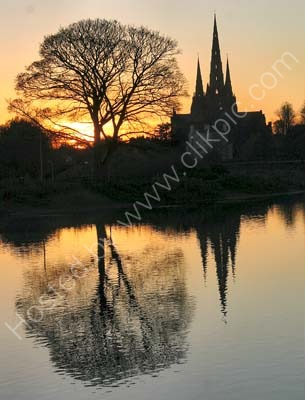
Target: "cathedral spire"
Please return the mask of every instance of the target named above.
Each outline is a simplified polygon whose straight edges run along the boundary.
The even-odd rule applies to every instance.
[[[229,61],[227,57],[226,75],[225,88],[225,94],[228,96],[233,96],[233,93],[231,79],[230,72]]]
[[[199,58],[198,56],[197,70],[196,85],[195,96],[204,96],[204,92],[203,85],[202,77],[200,63]]]
[[[215,13],[214,18],[214,30],[213,35],[212,54],[211,61],[210,84],[210,92],[214,95],[218,94],[222,94],[224,86],[224,81],[222,65],[218,33],[216,15]]]
[[[205,105],[205,95],[203,85],[201,70],[199,58],[198,59],[197,66],[197,70],[196,85],[191,108],[191,113],[192,117],[196,120],[200,120],[204,111]]]

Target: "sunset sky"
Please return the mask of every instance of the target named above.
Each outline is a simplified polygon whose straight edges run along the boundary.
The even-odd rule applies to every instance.
[[[268,120],[274,119],[274,111],[286,100],[291,102],[298,110],[305,99],[305,0],[255,0],[217,0],[213,1],[201,0],[121,0],[117,1],[93,0],[82,1],[78,0],[54,0],[50,2],[38,0],[1,0],[0,26],[1,71],[0,78],[0,124],[10,118],[5,99],[14,98],[14,80],[17,74],[38,57],[38,50],[44,36],[56,32],[60,26],[64,26],[84,18],[98,18],[117,19],[123,23],[142,24],[177,39],[183,54],[179,58],[180,65],[189,83],[189,93],[193,95],[197,55],[199,53],[205,86],[209,74],[209,70],[214,10],[217,16],[223,65],[228,52],[230,60],[233,88],[238,100],[242,103],[239,109],[263,109]],[[249,94],[249,88],[254,84],[258,83],[257,93],[262,93],[260,78],[265,73],[274,73],[272,66],[286,52],[290,52],[299,62],[289,61],[291,71],[282,69],[283,79],[276,75],[276,84],[274,89],[267,90],[262,101],[253,100]],[[188,112],[191,98],[185,101],[184,111]]]

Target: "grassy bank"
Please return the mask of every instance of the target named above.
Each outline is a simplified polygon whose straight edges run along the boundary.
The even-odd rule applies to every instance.
[[[171,191],[158,187],[160,202],[155,201],[154,205],[193,205],[221,201],[228,199],[244,199],[279,193],[285,193],[301,191],[305,190],[305,173],[303,164],[298,166],[292,165],[277,165],[269,166],[261,164],[242,165],[234,164],[230,165],[222,165],[190,170],[185,177],[183,171],[177,171],[179,178],[179,182],[170,181]],[[143,177],[139,176],[127,178],[113,178],[101,181],[95,181],[88,179],[73,179],[50,182],[42,182],[31,180],[5,179],[0,182],[0,192],[1,208],[24,206],[41,208],[82,209],[86,208],[90,209],[101,207],[115,207],[126,206],[135,202],[144,200],[144,193],[154,194],[153,186],[156,182],[165,185],[163,174],[151,177]],[[172,171],[166,171],[169,175],[173,176]]]

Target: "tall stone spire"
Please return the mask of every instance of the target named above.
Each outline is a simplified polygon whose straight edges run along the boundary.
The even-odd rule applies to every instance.
[[[212,54],[211,61],[210,84],[210,94],[215,95],[223,93],[224,85],[224,79],[222,65],[218,33],[216,17],[216,13],[214,16],[214,30],[213,35]]]
[[[199,58],[198,57],[197,69],[196,86],[195,92],[195,96],[204,96],[204,93],[203,84],[201,70]]]
[[[197,121],[201,120],[204,112],[205,104],[205,95],[204,91],[202,78],[200,65],[199,58],[198,59],[197,66],[197,70],[196,85],[191,108],[191,112],[192,118],[196,121]]]
[[[227,57],[226,75],[225,86],[225,95],[233,97],[233,93],[231,79],[230,72],[229,61]]]

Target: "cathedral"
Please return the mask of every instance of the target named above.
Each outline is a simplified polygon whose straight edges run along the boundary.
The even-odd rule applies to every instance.
[[[174,138],[178,143],[190,145],[198,151],[202,152],[203,148],[195,137],[194,133],[199,133],[201,138],[209,136],[212,143],[214,139],[213,151],[218,154],[219,158],[224,161],[236,158],[238,137],[244,133],[245,136],[252,132],[263,131],[267,129],[265,116],[262,111],[248,112],[239,112],[235,95],[232,86],[230,71],[229,60],[227,59],[225,77],[224,75],[220,49],[216,16],[214,18],[214,28],[213,35],[209,82],[205,90],[203,82],[200,63],[198,58],[197,73],[195,91],[193,96],[190,114],[177,114],[175,111],[172,117],[172,127]],[[204,153],[207,153],[207,149],[204,149]]]

